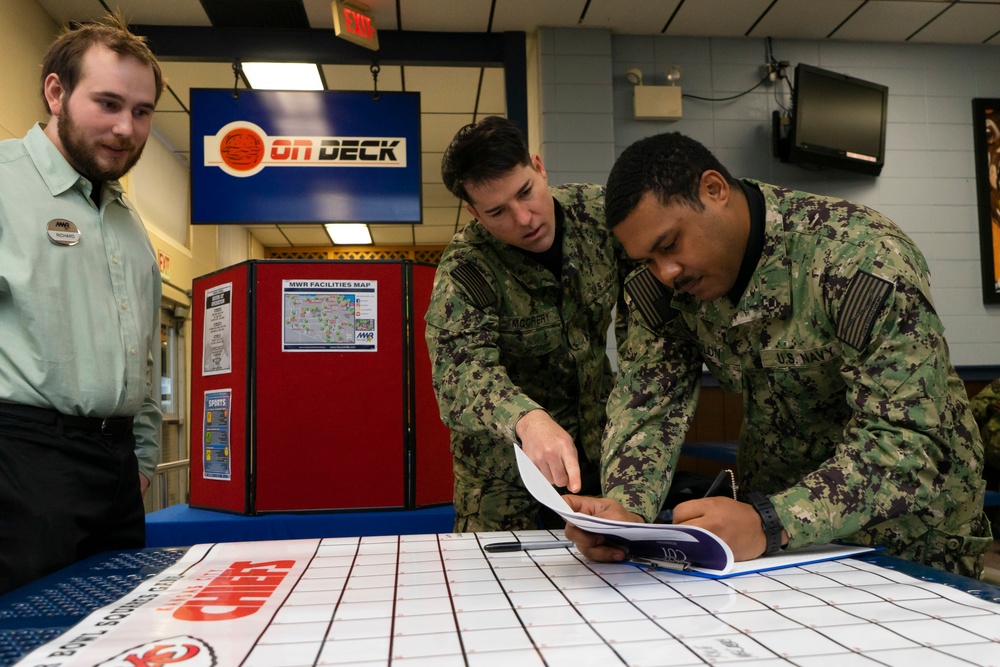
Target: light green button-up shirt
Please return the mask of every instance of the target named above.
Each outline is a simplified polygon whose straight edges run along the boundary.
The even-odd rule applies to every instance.
[[[158,434],[161,421],[159,393],[159,310],[162,288],[155,254],[142,222],[117,181],[104,183],[99,209],[90,198],[92,184],[72,168],[37,124],[20,140],[0,141],[0,401],[55,409],[64,414],[97,417],[134,416],[139,470],[151,479],[159,458]],[[55,219],[71,220],[81,232],[78,245],[55,245],[47,235],[47,223]]]

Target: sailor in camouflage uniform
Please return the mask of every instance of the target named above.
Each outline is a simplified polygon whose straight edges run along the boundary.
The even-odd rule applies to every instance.
[[[484,531],[538,528],[540,506],[522,485],[510,443],[517,442],[552,483],[575,492],[599,494],[599,459],[607,398],[614,381],[606,351],[607,333],[627,267],[618,268],[624,250],[604,224],[604,190],[596,185],[549,186],[540,157],[530,155],[520,131],[506,119],[492,117],[460,130],[443,158],[442,178],[475,218],[448,244],[437,270],[430,304],[425,317],[435,390],[443,422],[452,430],[451,445],[454,458],[456,531]]]
[[[1000,377],[982,389],[971,399],[972,409],[983,439],[987,464],[1000,470]]]
[[[668,489],[694,411],[703,363],[725,390],[743,394],[744,417],[738,450],[739,491],[746,503],[722,497],[689,501],[674,508],[674,522],[701,526],[724,538],[739,561],[767,553],[837,540],[883,546],[887,553],[977,578],[992,537],[983,510],[983,447],[962,382],[951,365],[942,325],[932,303],[925,260],[910,239],[888,219],[863,205],[733,178],[702,145],[678,134],[667,134],[641,140],[621,154],[608,180],[607,219],[630,256],[648,263],[625,284],[630,316],[629,339],[621,351],[619,380],[611,397],[601,472],[607,499],[573,498],[572,506],[588,513],[636,521],[653,520]],[[569,527],[566,532],[591,559],[616,560],[624,556],[597,537]]]

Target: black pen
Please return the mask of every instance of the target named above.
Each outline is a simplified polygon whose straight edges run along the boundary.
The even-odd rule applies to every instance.
[[[711,497],[719,488],[727,476],[731,476],[731,471],[727,469],[723,469],[718,472],[716,477],[702,498]],[[668,524],[673,522],[672,509],[667,509],[661,511],[657,517],[657,523],[663,523]]]
[[[492,553],[524,551],[542,549],[565,548],[573,546],[573,542],[566,540],[559,540],[556,541],[516,542],[497,542],[484,545],[484,549],[488,552]]]
[[[704,495],[704,499],[710,497],[718,490],[722,483],[731,472],[727,469],[721,469],[707,491]]]

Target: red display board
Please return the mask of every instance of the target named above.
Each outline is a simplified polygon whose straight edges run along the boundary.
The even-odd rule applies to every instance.
[[[403,508],[451,502],[452,482],[448,432],[439,419],[430,381],[430,366],[423,336],[423,317],[429,298],[434,268],[406,262],[359,261],[355,262],[262,260],[243,263],[194,280],[191,477],[191,506],[249,514],[279,512]]]
[[[414,306],[413,319],[414,382],[415,432],[415,506],[422,506],[452,502],[454,482],[449,430],[441,420],[438,406],[432,387],[432,368],[425,338],[426,324],[424,318],[430,299],[436,266],[413,264],[412,297],[410,303]]]

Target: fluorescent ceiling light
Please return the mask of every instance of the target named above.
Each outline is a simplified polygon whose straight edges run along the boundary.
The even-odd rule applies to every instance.
[[[252,89],[260,90],[324,90],[318,67],[315,63],[281,63],[245,62],[240,65]]]
[[[367,224],[326,223],[325,228],[333,243],[340,245],[363,245],[372,244],[372,240]]]

